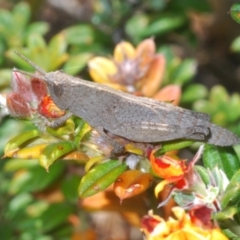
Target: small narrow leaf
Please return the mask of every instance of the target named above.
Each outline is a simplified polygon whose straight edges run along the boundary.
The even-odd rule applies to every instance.
[[[14,175],[13,179],[11,180],[10,185],[8,190],[10,194],[15,194],[23,192],[37,192],[47,188],[53,184],[56,183],[63,174],[65,170],[65,163],[62,161],[58,162],[52,166],[50,174],[46,172],[46,170],[42,168],[39,164],[36,164],[30,167],[26,170],[25,171],[23,170]],[[24,161],[27,162],[32,162],[30,161]]]
[[[5,145],[4,152],[4,156],[12,156],[12,153],[16,151],[20,146],[31,139],[35,138],[36,137],[40,136],[40,131],[35,129],[33,130],[32,130],[19,134],[13,138]]]
[[[231,17],[238,23],[240,23],[240,3],[236,3],[231,7],[230,11]]]
[[[239,202],[240,193],[239,188],[240,188],[240,184],[236,183],[232,184],[227,188],[227,189],[224,194],[223,198],[221,200],[221,205],[223,209],[228,206],[236,204],[238,202]]]
[[[174,141],[163,143],[161,148],[156,152],[156,156],[162,155],[167,152],[175,150],[178,150],[189,146],[193,144],[195,142],[193,141],[181,141],[177,140],[179,141]]]
[[[62,228],[63,224],[65,223],[68,216],[74,212],[74,208],[69,204],[65,203],[54,203],[39,217],[39,221],[41,224],[41,231],[44,232],[49,232],[54,229],[58,228]]]
[[[225,191],[222,200],[221,198],[221,202],[222,208],[224,208],[230,204],[230,202],[232,206],[238,202],[239,202],[240,194],[240,170],[238,170],[233,176]]]
[[[78,190],[80,198],[83,198],[91,196],[105,189],[113,183],[118,177],[122,172],[124,172],[127,167],[125,164],[120,162],[121,161],[114,160],[110,160],[110,161],[100,164],[95,167],[88,172],[81,180]]]
[[[78,123],[78,126],[75,132],[76,132],[76,136],[74,140],[74,142],[77,146],[81,141],[82,139],[85,135],[86,134],[91,130],[91,127],[81,119],[80,119]]]
[[[223,211],[218,212],[215,214],[214,215],[214,219],[217,219],[219,221],[229,219],[233,219],[233,216],[238,212],[238,208],[236,207],[230,207],[228,208]]]
[[[62,125],[57,128],[53,128],[47,127],[47,132],[49,133],[53,136],[55,136],[60,137],[64,135],[68,135],[74,133],[75,126],[74,122],[71,118],[69,119]]]
[[[236,171],[240,168],[240,162],[233,148],[231,147],[219,147],[207,144],[205,144],[205,146],[203,156],[203,160],[204,166],[209,168],[212,169],[217,166],[218,167],[222,169],[226,174],[229,180],[233,176]]]
[[[130,143],[125,145],[125,150],[130,153],[137,154],[135,155],[140,155],[140,156],[144,154],[143,150],[136,147],[135,146],[135,145]]]
[[[39,164],[43,167],[48,171],[49,167],[58,159],[68,153],[69,153],[75,149],[75,145],[72,142],[68,141],[64,141],[62,142],[49,144],[42,152],[42,153],[39,157]]]
[[[153,176],[152,175],[148,173],[144,173],[138,170],[130,170],[121,174],[117,179],[114,184],[114,190],[115,194],[119,197],[121,201],[127,198],[130,198],[143,192],[150,186],[153,180]]]
[[[184,59],[181,64],[175,69],[171,76],[171,78],[174,84],[178,84],[181,85],[189,81],[194,75],[196,71],[196,64],[195,60],[191,59]]]
[[[201,166],[197,165],[196,166],[195,164],[194,169],[199,175],[206,186],[210,184],[211,182],[211,180],[208,172],[207,169]]]
[[[85,172],[88,172],[93,166],[98,164],[99,163],[103,161],[104,157],[102,155],[98,155],[100,156],[91,157],[85,165]]]
[[[87,52],[88,53],[83,53],[73,56],[71,56],[64,66],[63,69],[64,72],[71,75],[75,75],[80,71],[86,66],[88,61],[92,55],[91,54]]]
[[[25,159],[37,159],[40,155],[45,147],[49,144],[46,143],[42,143],[44,144],[33,145],[33,146],[23,148],[14,153],[13,156],[14,158]]]

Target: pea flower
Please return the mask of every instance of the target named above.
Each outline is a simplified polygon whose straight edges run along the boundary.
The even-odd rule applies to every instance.
[[[143,41],[135,48],[131,43],[124,41],[117,44],[114,50],[113,57],[112,59],[98,56],[93,58],[88,62],[89,72],[92,78],[95,82],[102,83],[117,89],[138,95],[152,97],[157,93],[159,100],[164,100],[171,101],[176,99],[179,100],[180,96],[180,87],[176,85],[171,85],[164,88],[158,94],[157,92],[162,83],[165,69],[165,59],[163,55],[156,53],[156,47],[153,39],[150,38]],[[161,99],[162,95],[164,99]]]
[[[155,188],[155,195],[157,196],[162,191],[164,187],[168,184],[172,185],[170,192],[168,196],[164,201],[159,204],[159,207],[164,206],[173,195],[175,200],[183,208],[191,210],[198,209],[202,207],[206,207],[215,212],[221,211],[221,205],[220,203],[225,190],[229,182],[224,172],[216,167],[210,171],[201,167],[205,172],[205,175],[207,179],[203,179],[197,170],[200,166],[194,166],[199,159],[203,151],[204,144],[202,145],[190,163],[186,165],[186,160],[179,160],[169,156],[154,157],[154,150],[150,155],[150,161],[153,169],[157,175],[163,179]]]
[[[191,213],[186,213],[185,210],[179,207],[175,207],[171,209],[176,217],[175,219],[171,217],[166,221],[162,218],[156,215],[149,211],[149,215],[143,217],[141,221],[141,228],[147,240],[193,240],[191,239],[198,240],[211,240],[215,239],[222,240],[227,240],[228,238],[222,233],[218,227],[214,226],[211,227],[205,226],[204,222],[199,223],[192,221]]]
[[[59,109],[53,102],[51,98],[48,94],[47,86],[44,81],[36,77],[31,77],[31,79],[27,79],[22,73],[16,72],[14,70],[12,77],[12,81],[11,83],[13,92],[12,92],[7,95],[6,102],[10,114],[15,117],[32,118],[39,116],[39,115],[43,117],[52,119],[57,118],[64,115],[66,113]]]

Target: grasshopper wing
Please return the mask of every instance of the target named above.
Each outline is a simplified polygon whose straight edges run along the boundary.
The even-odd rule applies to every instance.
[[[139,99],[141,102],[141,103],[152,107],[156,109],[167,109],[170,111],[174,111],[185,112],[183,113],[193,117],[199,118],[205,121],[210,122],[210,117],[208,114],[200,112],[196,112],[186,109],[176,106],[173,105],[173,104],[148,98],[144,97],[139,97]]]
[[[133,123],[125,123],[120,125],[115,129],[110,132],[120,136],[132,141],[139,142],[149,142],[147,143],[156,142],[160,142],[178,139],[189,139],[202,141],[206,139],[209,134],[209,130],[206,126],[201,126],[181,128],[181,126],[156,123],[145,123],[143,122],[139,124]]]

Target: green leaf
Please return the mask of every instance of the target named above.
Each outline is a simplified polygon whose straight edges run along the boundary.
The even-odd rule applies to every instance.
[[[33,22],[35,23],[31,23],[28,27],[26,31],[26,38],[28,38],[28,36],[32,34],[37,33],[40,35],[43,35],[47,33],[49,29],[49,25],[45,22]]]
[[[15,25],[19,30],[19,28],[24,29],[26,26],[30,18],[31,12],[30,13],[30,8],[28,4],[24,2],[22,2],[20,3],[15,5],[15,6],[12,12],[13,17],[13,21],[17,24]]]
[[[228,207],[230,208],[226,208],[224,211],[220,211],[215,214],[214,215],[214,219],[218,220],[219,221],[227,219],[233,219],[234,215],[238,212],[238,208],[236,207]]]
[[[224,233],[228,238],[228,239],[233,240],[240,240],[240,237],[232,232],[228,229],[224,229],[222,230]]]
[[[124,172],[127,167],[125,164],[119,161],[115,160],[110,160],[110,161],[100,164],[90,170],[82,179],[79,186],[78,190],[80,198],[83,198],[91,196],[105,189],[113,183],[122,172]]]
[[[181,26],[185,23],[186,19],[183,15],[173,14],[161,14],[159,18],[154,20],[154,21],[147,26],[142,33],[142,34],[144,37],[148,37],[154,35],[159,35],[164,34],[167,32],[169,32]]]
[[[181,102],[184,103],[191,103],[199,99],[201,99],[207,97],[208,91],[206,87],[204,85],[200,84],[192,84],[185,89],[184,90],[181,98]]]
[[[186,141],[176,140],[178,141],[173,141],[167,142],[162,144],[161,148],[156,152],[156,156],[158,156],[162,155],[167,152],[170,151],[174,150],[178,150],[189,146],[193,144],[195,142],[193,141]]]
[[[54,229],[54,228],[62,226],[62,224],[66,223],[67,221],[68,216],[74,212],[74,208],[70,205],[67,203],[57,203],[55,204],[51,204],[47,210],[39,217],[39,223],[41,227],[42,232],[48,232]]]
[[[15,194],[21,192],[35,192],[40,191],[50,186],[62,175],[65,169],[65,164],[63,161],[59,161],[51,167],[51,173],[47,173],[42,167],[38,165],[34,167],[33,167],[27,171],[24,171],[20,174],[15,176],[12,180],[10,184],[9,191],[11,194]]]
[[[164,8],[167,4],[168,3],[164,0],[150,0],[145,3],[149,5],[148,7],[152,9],[154,11],[159,11],[163,9],[164,9]]]
[[[9,159],[4,165],[4,171],[9,172],[14,172],[21,169],[25,168],[29,168],[34,167],[39,164],[37,160],[26,161],[26,159],[19,159],[13,158],[15,159]]]
[[[87,53],[82,53],[77,55],[71,56],[65,64],[63,68],[63,71],[68,74],[73,75],[75,75],[85,67],[86,67],[88,61],[92,55],[93,54]]]
[[[23,144],[30,140],[40,136],[40,134],[41,134],[39,130],[33,129],[35,130],[32,130],[25,132],[19,134],[10,140],[6,145],[4,149],[4,152],[6,156],[18,148]]]
[[[189,194],[181,192],[176,192],[176,194],[174,196],[174,201],[180,206],[186,206],[194,202],[194,198],[195,198],[193,194]]]
[[[66,38],[63,33],[60,33],[56,35],[50,40],[48,47],[49,58],[50,62],[49,61],[50,66],[49,69],[52,70],[58,69],[63,63],[67,61],[69,56],[68,55],[66,52],[67,48],[67,43]]]
[[[10,12],[4,9],[1,9],[0,12],[0,33],[4,35],[6,34],[7,27],[12,26],[13,20],[11,15]]]
[[[48,171],[49,167],[58,159],[64,155],[68,153],[69,153],[75,149],[75,146],[73,142],[67,141],[63,141],[61,142],[49,144],[47,147],[46,146],[40,155],[39,158],[39,164],[43,167]]]
[[[230,180],[235,173],[240,167],[240,162],[233,148],[231,147],[218,147],[213,145],[205,144],[203,156],[203,160],[204,166],[209,168],[212,169],[216,167],[218,167],[222,169],[226,174],[228,178]]]
[[[8,208],[10,212],[16,212],[24,209],[30,205],[33,201],[33,196],[29,193],[21,193],[17,195],[12,198],[9,204],[9,208]]]
[[[133,39],[136,44],[140,42],[140,41],[143,37],[142,38],[143,33],[147,27],[149,23],[149,18],[144,14],[134,14],[133,17],[129,19],[127,23],[125,28],[128,35]]]
[[[213,112],[215,108],[216,107],[207,100],[203,99],[198,99],[200,100],[195,101],[193,105],[193,108],[195,111],[209,113],[213,113]]]
[[[220,85],[217,85],[213,87],[210,92],[210,101],[214,102],[212,103],[217,103],[219,106],[219,104],[223,105],[229,100],[229,96],[227,91],[224,87]]]
[[[94,35],[93,29],[89,25],[79,24],[80,25],[73,26],[68,28],[63,31],[63,34],[66,35],[67,41],[70,44],[78,44],[76,45],[83,44],[91,44],[93,43]]]
[[[76,136],[74,140],[74,143],[77,145],[79,145],[84,136],[91,130],[91,127],[85,122],[83,121],[85,120],[79,119],[78,120],[78,126],[75,132],[76,132]]]
[[[61,186],[61,189],[64,195],[68,201],[72,201],[76,203],[77,200],[78,202],[78,193],[77,191],[80,179],[80,176],[76,175],[71,175],[64,179],[64,180]]]
[[[163,45],[157,49],[157,52],[161,54],[163,54],[166,59],[167,64],[172,61],[175,57],[173,50],[169,45]]]
[[[229,205],[230,202],[232,206],[233,205],[239,202],[240,194],[240,170],[239,170],[237,171],[236,171],[227,187],[222,198],[221,202],[222,208],[224,208]]]
[[[240,23],[240,3],[236,3],[231,7],[230,12],[230,14],[233,19],[238,23]]]
[[[30,35],[28,39],[27,38],[27,42],[28,48],[29,48],[36,51],[36,49],[38,53],[39,53],[45,49],[46,49],[46,43],[42,36],[36,33],[31,35]]]
[[[60,137],[66,135],[73,134],[75,129],[75,125],[72,119],[71,118],[67,120],[64,124],[57,128],[53,128],[47,127],[47,131],[50,135]]]
[[[10,78],[12,71],[12,69],[1,69],[0,72],[0,80],[1,78],[0,84],[0,88],[2,89],[6,87],[9,87],[10,83]]]
[[[194,169],[199,175],[206,186],[210,185],[211,184],[211,180],[209,174],[209,173],[206,168],[203,167],[198,165],[196,165],[195,164]]]
[[[235,38],[230,47],[230,49],[234,52],[240,52],[240,36],[236,38]]]
[[[195,75],[196,69],[196,61],[192,59],[186,59],[181,62],[181,63],[174,71],[171,75],[171,79],[173,83],[182,85],[190,80]]]
[[[237,93],[233,93],[235,94],[232,94],[227,104],[228,105],[230,106],[227,109],[226,116],[227,114],[227,120],[230,122],[238,121],[238,120],[240,117],[240,111],[239,107],[240,103],[240,95]],[[234,112],[233,110],[234,108]]]

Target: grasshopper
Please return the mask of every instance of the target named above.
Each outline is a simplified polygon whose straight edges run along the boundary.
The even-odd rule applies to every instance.
[[[172,105],[172,104],[159,101],[144,97],[135,96],[109,87],[104,85],[88,81],[68,75],[60,71],[51,72],[47,73],[31,61],[21,54],[16,52],[19,56],[43,75],[42,78],[46,83],[48,87],[50,95],[55,103],[60,109],[69,111],[66,115],[53,122],[52,126],[57,126],[61,124],[73,114],[85,120],[89,125],[97,130],[100,135],[105,137],[112,142],[112,145],[117,152],[123,148],[111,138],[112,134],[134,142],[149,143],[156,143],[179,139],[185,139],[201,141],[220,146],[227,146],[240,144],[240,140],[238,136],[227,130],[210,122],[210,118],[208,114],[192,111]]]

